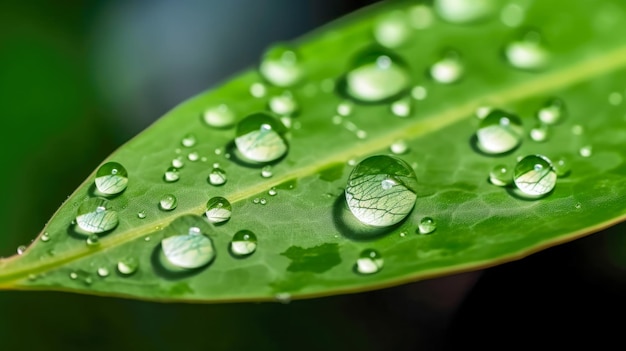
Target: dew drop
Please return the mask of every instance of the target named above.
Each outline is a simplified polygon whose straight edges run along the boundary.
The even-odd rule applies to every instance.
[[[430,217],[424,217],[419,221],[418,225],[418,229],[420,234],[429,234],[435,231],[437,227],[437,225],[434,219]]]
[[[345,91],[346,95],[358,101],[369,102],[381,102],[397,96],[409,87],[410,77],[405,61],[390,51],[380,50],[371,50],[363,52],[356,56],[345,78],[346,82]]]
[[[171,163],[173,168],[179,169],[185,166],[184,165],[183,157],[181,156],[174,158]]]
[[[580,125],[573,125],[571,129],[572,134],[575,135],[579,136],[584,134],[584,127]]]
[[[359,130],[355,131],[357,132],[355,133],[358,139],[366,139],[367,137],[367,132],[359,129]]]
[[[97,269],[97,272],[98,276],[103,277],[108,277],[110,273],[108,269],[105,267],[101,267]]]
[[[159,201],[159,206],[161,210],[167,211],[174,210],[177,206],[177,198],[172,194],[164,194]]]
[[[494,109],[480,123],[479,128],[476,134],[478,142],[479,149],[486,153],[493,154],[498,154],[507,152],[512,150],[520,144],[522,140],[523,132],[522,124],[520,118],[510,113],[498,109]]]
[[[559,123],[564,117],[566,112],[564,102],[560,99],[556,98],[552,98],[547,101],[544,105],[537,113],[537,118],[543,123],[547,125],[553,125]]]
[[[533,31],[529,31],[524,34],[522,38],[511,42],[505,46],[505,56],[508,62],[515,68],[527,70],[535,70],[540,69],[546,66],[549,60],[550,56],[547,50],[542,43],[541,35],[537,32]]]
[[[265,198],[261,198],[259,202],[262,206],[263,205],[267,204],[267,200]]]
[[[104,195],[112,195],[119,194],[127,188],[128,180],[128,175],[126,169],[120,164],[116,162],[108,162],[99,167],[96,173],[95,184],[96,187],[99,192]]]
[[[288,149],[287,143],[283,136],[285,135],[286,129],[283,124],[271,115],[264,113],[256,113],[247,117],[238,124],[235,141],[237,149],[245,159],[255,162],[269,162],[274,161],[285,155]]]
[[[428,93],[426,88],[422,86],[418,85],[418,86],[413,87],[411,91],[411,96],[416,100],[423,100],[427,97]]]
[[[210,173],[207,180],[211,185],[218,186],[225,184],[227,180],[226,172],[223,169],[219,168],[219,165],[214,165],[214,167]]]
[[[259,198],[254,198],[253,201],[254,204],[258,204],[260,200]]]
[[[161,242],[162,251],[166,260],[171,264],[178,268],[189,269],[195,269],[206,265],[214,259],[215,255],[215,251],[211,239],[207,236],[203,234],[186,234],[184,235],[176,235],[165,238]]]
[[[342,116],[347,116],[351,115],[353,110],[354,104],[350,101],[345,100],[340,103],[339,103],[336,110],[339,115]]]
[[[92,234],[87,237],[86,242],[87,246],[89,246],[94,247],[99,245],[100,244],[98,235],[96,234]]]
[[[190,152],[187,157],[189,161],[190,161],[194,162],[199,160],[199,156],[198,152],[194,151],[192,152]]]
[[[409,22],[412,27],[416,29],[421,30],[425,29],[431,26],[433,22],[433,17],[434,17],[432,9],[428,6],[421,4],[419,4],[412,7],[408,10],[408,14]]]
[[[223,197],[216,196],[207,201],[207,208],[205,212],[207,218],[209,222],[214,223],[222,223],[229,220],[231,217],[232,212],[232,208],[231,204],[228,200]]]
[[[186,134],[181,141],[181,144],[185,147],[192,147],[196,145],[197,141],[196,137],[194,134],[188,133],[190,134]]]
[[[165,172],[163,177],[164,181],[170,183],[178,181],[180,179],[179,170],[175,167],[169,167]]]
[[[41,236],[40,240],[43,242],[47,242],[51,239],[49,234],[48,232],[44,232]]]
[[[267,81],[273,85],[281,87],[288,87],[297,83],[303,75],[303,70],[299,62],[299,58],[296,52],[291,48],[284,44],[280,44],[271,48],[265,53],[259,68],[260,73]]]
[[[138,270],[139,266],[139,262],[136,258],[132,257],[127,257],[117,262],[117,269],[120,274],[125,275],[130,275],[134,273]]]
[[[409,25],[407,15],[401,11],[397,10],[383,15],[378,18],[373,31],[374,37],[379,44],[388,48],[395,48],[400,46],[408,40],[412,33],[412,29]]]
[[[403,140],[399,140],[395,142],[390,146],[390,151],[394,154],[399,155],[404,154],[408,152],[408,144]]]
[[[581,209],[582,208],[582,204],[578,202],[578,203],[575,204],[575,208],[577,209]]]
[[[257,239],[256,235],[252,232],[248,230],[239,230],[233,237],[230,244],[230,250],[233,255],[240,257],[247,256],[255,252],[257,245]]]
[[[586,158],[592,156],[593,151],[591,145],[584,145],[586,146],[582,146],[579,150],[579,155]]]
[[[392,113],[397,116],[400,117],[408,117],[411,113],[412,108],[411,103],[411,101],[409,97],[404,97],[393,102],[390,107]]]
[[[553,169],[551,161],[543,155],[529,155],[520,160],[515,167],[513,180],[518,189],[525,195],[533,197],[541,196],[549,193],[555,187],[557,175]]]
[[[520,5],[514,3],[510,3],[503,7],[500,16],[502,23],[509,27],[515,28],[522,24],[524,20],[525,15],[524,10]]]
[[[206,125],[216,128],[226,128],[231,127],[234,123],[236,119],[235,113],[225,104],[219,104],[219,105],[210,107],[205,110],[202,114],[202,119]]]
[[[486,18],[494,12],[495,8],[495,0],[434,0],[433,7],[436,13],[444,20],[448,22],[462,24],[473,22]]]
[[[82,203],[78,209],[75,219],[78,229],[84,234],[94,234],[107,232],[113,229],[117,226],[119,221],[118,217],[118,213],[110,208],[108,200],[96,197],[95,198],[91,198]]]
[[[273,176],[272,167],[270,166],[265,166],[261,169],[261,173],[260,173],[263,178],[269,178]]]
[[[510,167],[501,164],[495,166],[490,172],[489,177],[489,181],[493,184],[499,186],[506,186],[512,183],[513,181],[512,171]]]
[[[431,66],[429,72],[434,81],[443,84],[451,84],[460,80],[464,73],[464,67],[458,53],[454,51],[449,51],[444,54],[442,58]]]
[[[571,167],[569,162],[566,158],[561,156],[554,159],[552,163],[554,171],[558,177],[563,177],[567,175],[568,175],[571,170]]]
[[[277,192],[275,188],[271,188],[268,192],[268,195],[273,196],[277,195]]]
[[[70,279],[75,280],[78,278],[78,274],[75,272],[70,272],[69,277]]]
[[[140,219],[142,219],[146,218],[147,215],[145,210],[142,210],[137,213],[137,217]]]
[[[279,115],[285,116],[294,114],[298,109],[298,103],[290,92],[286,92],[280,95],[272,97],[269,102],[269,107],[271,111]]]
[[[373,249],[364,249],[360,254],[357,260],[355,268],[358,273],[363,274],[373,274],[379,272],[383,268],[384,262],[382,255],[377,251]]]
[[[258,82],[254,83],[250,86],[250,93],[253,97],[260,98],[264,97],[266,95],[267,89],[265,85],[261,83]]]
[[[282,304],[289,304],[291,301],[292,297],[290,293],[284,292],[279,293],[275,294],[274,299]]]
[[[23,255],[24,253],[27,249],[28,248],[24,245],[21,245],[17,247],[17,251],[16,249],[18,255]]]
[[[395,157],[383,155],[370,157],[360,162],[351,172],[345,192],[346,201],[349,209],[356,218],[364,224],[376,227],[384,227],[393,225],[404,219],[410,212],[415,204],[416,198],[417,179],[414,170],[404,161]]]
[[[476,109],[475,114],[477,119],[481,120],[485,119],[489,113],[494,109],[488,106],[481,106]]]
[[[531,129],[530,133],[530,137],[533,141],[540,142],[546,141],[548,137],[548,126],[544,124],[539,124],[539,125]]]

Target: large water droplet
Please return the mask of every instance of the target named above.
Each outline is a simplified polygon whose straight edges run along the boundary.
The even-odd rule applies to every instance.
[[[234,124],[236,117],[234,113],[228,106],[224,104],[219,105],[207,108],[203,113],[202,116],[203,121],[209,126],[216,128],[226,128],[231,126]]]
[[[292,115],[297,111],[298,107],[298,103],[290,92],[284,92],[283,94],[272,97],[269,102],[269,107],[271,111],[279,115],[285,116]]]
[[[453,23],[467,23],[480,20],[488,16],[493,13],[496,7],[496,4],[494,0],[435,0],[433,6],[437,14],[445,21]]]
[[[294,50],[285,45],[276,45],[268,50],[265,54],[259,68],[260,73],[267,81],[276,86],[283,87],[288,87],[293,85],[298,82],[303,74],[303,70],[298,61],[299,60],[298,56]]]
[[[514,182],[518,189],[525,195],[533,197],[541,196],[547,194],[555,187],[557,176],[549,159],[541,155],[529,155],[520,160],[517,164],[514,171]]]
[[[256,113],[247,117],[238,124],[237,129],[235,142],[237,149],[245,159],[255,162],[268,162],[275,161],[287,153],[288,146],[284,136],[286,129],[283,124],[271,115],[264,113]]]
[[[424,217],[419,221],[418,225],[418,229],[420,234],[429,234],[435,231],[437,227],[436,221],[433,218],[429,217]]]
[[[226,221],[230,219],[232,212],[232,207],[229,201],[223,197],[216,196],[207,201],[207,208],[205,213],[208,220],[212,223],[221,223]]]
[[[453,51],[447,51],[440,60],[434,63],[430,68],[429,73],[433,80],[439,83],[446,84],[454,83],[460,80],[464,72],[464,66],[457,52]]]
[[[358,273],[363,274],[371,274],[379,272],[383,268],[384,262],[382,255],[377,251],[373,249],[367,249],[362,251],[357,260],[355,269]]]
[[[215,251],[212,241],[204,232],[207,225],[201,217],[193,215],[187,215],[178,218],[167,227],[164,232],[166,236],[161,242],[162,255],[165,260],[163,263],[167,268],[167,262],[176,268],[189,269],[195,269],[206,265],[212,261],[215,257]]]
[[[251,254],[255,252],[257,245],[257,239],[256,235],[252,232],[248,230],[240,230],[234,235],[230,244],[230,249],[232,254],[236,256],[246,256]]]
[[[159,206],[161,210],[167,211],[174,210],[177,206],[177,197],[172,194],[164,194],[159,201]]]
[[[383,155],[370,157],[360,162],[351,172],[345,192],[346,201],[350,210],[359,221],[365,224],[377,227],[391,226],[403,220],[410,212],[415,204],[416,197],[417,178],[412,168],[404,161],[395,157]]]
[[[495,166],[490,172],[489,177],[490,182],[495,185],[500,186],[506,186],[512,183],[513,177],[511,168],[505,165],[500,164]]]
[[[542,41],[541,36],[538,32],[532,31],[528,31],[518,40],[514,40],[505,46],[505,55],[508,62],[514,67],[527,70],[535,70],[540,69],[546,66],[549,60],[550,56]]]
[[[139,261],[134,257],[127,257],[117,262],[117,269],[120,274],[125,275],[130,275],[134,273],[138,270],[139,266]]]
[[[163,177],[164,181],[170,183],[178,181],[180,178],[179,172],[177,168],[175,167],[169,167],[165,172]]]
[[[95,184],[98,191],[104,195],[114,195],[120,193],[126,189],[128,182],[128,177],[126,169],[120,164],[116,162],[108,162],[101,166],[96,173]]]
[[[118,213],[110,208],[108,200],[95,197],[97,198],[91,198],[82,203],[78,209],[75,219],[78,231],[86,234],[107,232],[115,228],[118,224]]]
[[[547,101],[544,105],[537,113],[537,118],[543,123],[547,125],[551,125],[556,124],[562,120],[566,113],[565,108],[564,102],[560,99],[556,98],[552,98]]]
[[[407,16],[403,11],[396,10],[379,17],[374,27],[373,33],[376,40],[380,45],[390,48],[395,48],[400,46],[408,40],[412,32],[412,29],[409,24]]]
[[[410,80],[410,76],[405,63],[400,57],[389,51],[383,50],[371,50],[363,52],[355,57],[351,67],[345,78],[346,89],[345,93],[352,98],[359,101],[368,102],[379,102],[387,100],[397,96],[409,87]]]
[[[493,154],[498,154],[507,152],[512,150],[520,144],[522,140],[523,132],[522,124],[520,118],[510,113],[497,109],[491,111],[480,123],[477,133],[478,145],[479,149],[486,153]]]

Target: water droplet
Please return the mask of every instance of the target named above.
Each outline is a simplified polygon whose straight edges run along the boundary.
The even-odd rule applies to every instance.
[[[423,100],[427,97],[428,93],[426,88],[418,85],[418,86],[413,87],[411,91],[411,96],[416,100]]]
[[[82,203],[78,209],[75,220],[78,228],[87,234],[96,233],[103,233],[114,229],[118,224],[118,213],[110,208],[108,200],[96,197],[97,198],[91,198]]]
[[[211,185],[218,186],[225,184],[227,180],[226,172],[223,169],[219,168],[219,165],[215,166],[214,164],[214,167],[210,173],[207,180]]]
[[[17,247],[17,254],[19,255],[23,255],[27,248],[25,245],[21,245]]]
[[[525,195],[536,197],[544,195],[550,192],[555,187],[557,176],[553,168],[550,160],[544,156],[540,155],[530,155],[525,157],[517,163],[514,172],[514,182],[518,189]]]
[[[448,22],[461,24],[473,22],[483,19],[487,17],[495,11],[495,1],[491,0],[434,0],[433,7],[436,13],[444,20]]]
[[[165,238],[161,242],[162,251],[167,261],[176,267],[186,269],[195,269],[206,265],[214,259],[215,255],[215,251],[211,239],[203,234],[187,234],[185,235],[176,235]]]
[[[520,40],[515,40],[505,46],[505,55],[507,60],[513,67],[528,70],[535,70],[540,69],[547,65],[550,57],[548,52],[542,42],[541,36],[538,32],[532,31],[527,31]]]
[[[232,254],[240,257],[249,255],[255,252],[257,245],[257,239],[256,235],[252,232],[248,230],[239,230],[233,237],[230,244],[230,249]]]
[[[355,269],[358,273],[363,274],[373,274],[379,272],[383,268],[384,262],[382,255],[377,251],[373,249],[366,249],[362,251],[357,260]]]
[[[254,204],[258,204],[260,200],[259,198],[254,198],[253,201]]]
[[[183,157],[181,156],[178,157],[173,159],[171,165],[172,163],[172,167],[179,169],[185,166],[184,165]]]
[[[199,155],[198,152],[194,151],[195,152],[190,152],[187,157],[188,159],[189,160],[193,162],[197,161],[199,159]]]
[[[505,165],[500,164],[495,166],[490,172],[489,177],[490,182],[495,185],[500,186],[506,186],[512,183],[513,179],[512,172],[511,168]]]
[[[125,258],[120,260],[117,264],[117,269],[120,274],[125,275],[130,275],[134,273],[138,270],[139,266],[139,261],[134,257],[127,257]]]
[[[356,134],[357,138],[362,139],[366,139],[367,137],[367,132],[363,130],[357,130],[355,134]]]
[[[434,18],[433,12],[430,7],[425,5],[420,4],[412,7],[408,11],[408,16],[410,25],[414,28],[420,30],[430,27],[433,22]]]
[[[126,169],[120,164],[116,162],[108,162],[99,167],[98,171],[96,172],[95,185],[99,192],[104,195],[112,195],[119,194],[127,188],[128,180],[128,175]]]
[[[278,293],[274,295],[275,300],[283,304],[288,304],[290,303],[292,298],[291,294],[286,292],[281,292],[283,293]]]
[[[580,148],[579,151],[580,156],[584,157],[586,158],[591,156],[592,154],[592,146],[590,145],[585,145]]]
[[[44,232],[41,236],[40,240],[43,242],[48,242],[50,240],[50,236],[48,232]]]
[[[272,167],[270,166],[264,166],[261,170],[261,176],[264,178],[269,178],[273,176]]]
[[[208,126],[216,128],[226,128],[231,127],[234,123],[236,119],[235,113],[225,104],[221,104],[216,106],[210,107],[205,110],[202,115],[202,119]]]
[[[97,246],[100,244],[98,235],[96,234],[92,234],[87,237],[86,242],[87,246],[93,246],[91,247]]]
[[[524,10],[520,5],[514,3],[510,3],[503,7],[500,14],[500,18],[503,24],[509,27],[515,28],[522,24],[524,20],[525,15]]]
[[[348,101],[342,101],[342,102],[338,104],[336,111],[341,116],[348,116],[352,114],[353,109],[354,105],[352,102]]]
[[[167,211],[174,210],[177,206],[177,198],[172,194],[164,194],[159,201],[159,206],[161,210]]]
[[[279,115],[293,115],[298,109],[298,103],[290,92],[284,92],[283,94],[276,96],[272,97],[269,102],[269,107],[271,111]]]
[[[444,54],[442,58],[431,66],[429,72],[431,77],[437,82],[443,84],[449,84],[454,83],[460,80],[464,73],[464,67],[458,53],[454,51],[449,51]]]
[[[544,105],[537,113],[537,118],[543,123],[547,125],[551,125],[556,124],[562,120],[566,113],[565,108],[564,102],[560,99],[556,98],[552,98],[547,101]]]
[[[493,110],[493,108],[488,106],[480,106],[482,107],[478,107],[475,112],[476,117],[480,120],[485,119],[488,114]]]
[[[359,101],[370,102],[381,102],[397,96],[405,90],[410,82],[410,76],[405,62],[400,57],[389,51],[381,50],[372,50],[363,52],[356,56],[349,71],[345,77],[346,81],[345,93],[352,98]]]
[[[575,208],[577,209],[581,209],[582,208],[582,204],[578,202],[578,203],[575,204]]]
[[[408,152],[408,144],[403,140],[399,140],[395,142],[390,146],[390,151],[395,154],[397,155],[404,154]]]
[[[145,210],[142,210],[137,213],[137,217],[140,219],[142,219],[146,218],[147,215]]]
[[[93,279],[92,278],[88,276],[88,277],[85,278],[83,282],[84,282],[85,285],[91,285],[93,283]]]
[[[180,178],[179,172],[177,168],[173,167],[169,167],[165,172],[163,177],[164,181],[169,183],[178,181]]]
[[[418,225],[418,229],[420,234],[429,234],[435,231],[437,227],[437,225],[434,219],[430,217],[424,217],[419,221]]]
[[[288,87],[297,83],[303,75],[303,70],[298,62],[299,58],[296,52],[288,46],[281,44],[271,48],[265,53],[259,68],[261,75],[270,83],[276,86],[283,87]]]
[[[232,209],[231,203],[223,197],[216,196],[207,201],[207,208],[205,213],[208,220],[212,223],[221,223],[231,219]]]
[[[151,237],[150,236],[146,236],[144,239],[145,242],[149,242],[151,241]],[[159,229],[158,226],[157,229]]]
[[[384,227],[393,225],[404,219],[410,212],[415,204],[417,181],[414,171],[405,161],[395,157],[383,155],[370,157],[360,162],[351,172],[345,192],[346,202],[353,215],[362,223],[376,227]]]
[[[612,92],[609,96],[608,100],[611,105],[616,106],[620,105],[622,103],[623,99],[623,97],[621,93],[619,92]]]
[[[520,118],[510,113],[497,109],[490,112],[480,123],[479,128],[476,134],[478,142],[478,146],[483,152],[491,154],[498,154],[507,152],[512,150],[520,144],[522,140],[523,130]]]
[[[404,97],[393,102],[390,107],[392,113],[397,116],[400,117],[408,117],[411,113],[412,108],[411,107],[411,101],[409,97]]]
[[[262,83],[257,82],[250,85],[250,93],[253,97],[260,98],[264,97],[266,94],[267,90],[266,86]]]
[[[262,206],[263,205],[267,204],[267,200],[265,198],[261,198],[259,202]]]
[[[548,136],[548,126],[544,124],[539,124],[539,125],[531,129],[530,133],[530,137],[533,141],[540,142],[546,141]]]
[[[97,272],[98,276],[103,277],[103,278],[109,276],[110,272],[109,271],[106,267],[101,267],[97,269]]]
[[[69,277],[71,278],[69,279],[76,280],[78,278],[78,274],[75,272],[70,272]]]
[[[567,175],[571,170],[571,167],[569,162],[566,158],[561,156],[554,159],[552,163],[554,171],[558,177],[562,177]]]
[[[283,136],[287,130],[282,123],[270,115],[265,113],[256,113],[247,117],[238,124],[235,142],[237,149],[245,159],[255,162],[269,162],[274,161],[285,155],[288,149],[287,143]]]
[[[181,141],[181,144],[185,147],[191,147],[195,146],[197,141],[195,135],[190,133],[188,134],[186,134]]]
[[[275,188],[271,188],[268,192],[268,195],[273,196],[277,195],[277,192]]]
[[[390,48],[395,48],[400,46],[408,40],[412,32],[411,28],[409,25],[407,16],[404,12],[398,10],[382,15],[378,18],[373,31],[374,37],[380,45]]]
[[[584,134],[584,127],[583,127],[580,125],[573,125],[571,130],[572,132],[572,134],[579,136],[583,134]]]

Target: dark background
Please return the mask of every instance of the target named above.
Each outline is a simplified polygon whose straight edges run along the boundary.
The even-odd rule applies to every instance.
[[[267,0],[191,1],[66,1],[1,1],[0,8],[0,130],[3,149],[0,194],[4,195],[0,215],[0,256],[12,255],[18,245],[29,244],[62,202],[106,156],[175,105],[254,64],[270,43],[294,38],[345,13],[373,2]],[[512,347],[580,346],[583,341],[595,343],[594,349],[610,349],[609,344],[621,345],[626,309],[626,225],[620,226],[498,267],[366,293],[286,303],[210,305],[167,304],[49,292],[0,292],[0,350],[209,350],[257,349],[270,350],[455,350],[465,348],[508,349]]]

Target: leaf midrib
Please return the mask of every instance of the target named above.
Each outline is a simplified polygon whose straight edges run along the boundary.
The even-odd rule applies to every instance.
[[[293,179],[298,179],[318,173],[330,165],[345,162],[351,158],[364,156],[386,148],[397,139],[416,139],[431,132],[439,130],[470,117],[480,105],[503,105],[534,96],[546,93],[605,74],[626,66],[626,45],[609,52],[569,66],[562,70],[551,72],[503,90],[474,98],[458,106],[420,119],[400,130],[393,130],[376,138],[372,138],[354,148],[348,148],[340,153],[312,162],[306,166],[274,177],[266,182],[238,190],[228,196],[232,204],[248,198],[268,188]],[[29,275],[49,271],[98,252],[113,248],[149,234],[168,225],[174,219],[185,214],[202,214],[204,210],[204,203],[189,211],[165,217],[160,221],[138,227],[133,230],[103,239],[97,249],[83,247],[56,256],[45,264],[37,263],[5,270],[0,273],[0,289],[12,287],[16,281]],[[5,266],[15,260],[16,256],[4,261]]]

